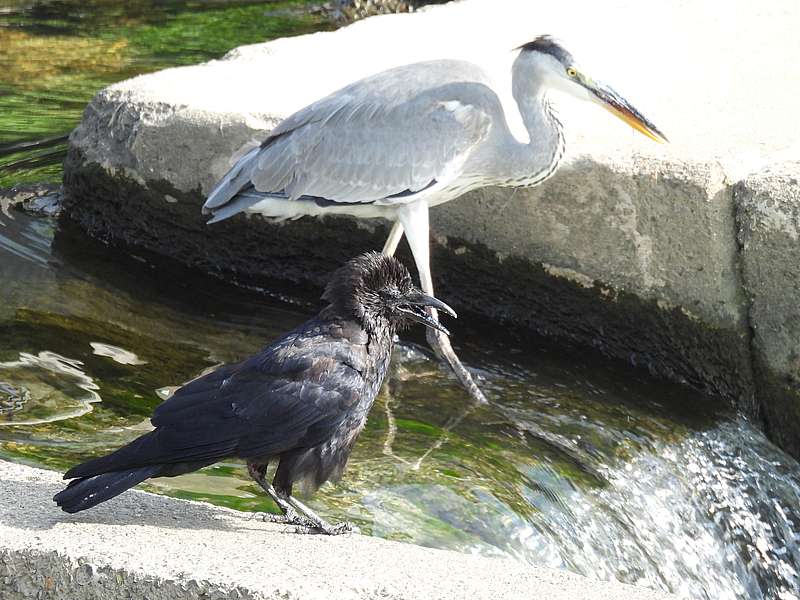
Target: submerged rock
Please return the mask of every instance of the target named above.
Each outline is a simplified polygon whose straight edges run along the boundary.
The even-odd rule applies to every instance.
[[[31,184],[17,186],[6,189],[0,189],[0,216],[11,218],[10,208],[15,207],[28,213],[46,216],[56,216],[60,214],[62,197],[60,185],[48,184]]]
[[[42,424],[77,417],[91,411],[93,404],[101,401],[97,384],[82,371],[83,363],[49,351],[43,351],[36,355],[21,352],[17,361],[0,362],[0,426]],[[14,386],[3,379],[16,381]]]

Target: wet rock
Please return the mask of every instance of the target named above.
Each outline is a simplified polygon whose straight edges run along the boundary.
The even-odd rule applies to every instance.
[[[28,213],[46,216],[56,216],[60,215],[62,197],[60,185],[44,183],[40,184],[33,184],[21,185],[5,189],[0,189],[0,214],[8,218],[12,218],[10,210],[13,206]]]
[[[29,214],[54,217],[58,216],[61,211],[61,192],[57,190],[52,192],[29,198],[22,203],[22,209]]]
[[[321,12],[333,19],[340,22],[347,23],[375,15],[412,12],[419,7],[430,4],[441,4],[448,0],[332,0],[313,8],[313,10]]]
[[[15,414],[24,409],[30,398],[30,394],[28,390],[0,380],[0,420],[8,416]]]

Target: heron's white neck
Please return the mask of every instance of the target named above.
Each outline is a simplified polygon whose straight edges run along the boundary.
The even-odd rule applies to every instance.
[[[535,62],[529,62],[519,58],[515,61],[512,73],[512,93],[520,111],[521,116],[529,135],[529,141],[526,145],[511,138],[504,152],[504,176],[498,185],[506,186],[530,186],[539,184],[554,173],[564,153],[565,146],[562,127],[547,101],[546,94],[547,89],[545,71],[538,67]]]

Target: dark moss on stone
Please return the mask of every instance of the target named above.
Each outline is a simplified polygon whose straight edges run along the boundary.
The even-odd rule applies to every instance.
[[[764,427],[765,432],[770,439],[788,453],[796,458],[800,458],[800,381],[793,377],[784,374],[780,374],[769,368],[760,357],[756,356],[754,363],[755,374],[758,387],[758,397],[762,407]]]
[[[65,217],[77,224],[90,235],[107,243],[145,250],[173,259],[183,264],[247,286],[268,286],[275,281],[292,283],[316,290],[321,289],[330,273],[355,254],[382,245],[388,230],[380,226],[371,232],[358,225],[353,219],[335,218],[335,226],[320,227],[319,222],[307,219],[280,224],[270,224],[259,218],[249,218],[243,215],[209,226],[200,211],[203,199],[199,191],[181,192],[167,182],[148,182],[147,188],[126,177],[109,175],[100,165],[83,163],[81,153],[72,149],[65,163]]]

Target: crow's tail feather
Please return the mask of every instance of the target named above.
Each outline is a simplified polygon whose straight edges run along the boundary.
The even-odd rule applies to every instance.
[[[129,470],[112,472],[73,480],[66,488],[54,496],[54,500],[66,513],[75,513],[92,507],[116,496],[143,481],[158,474],[161,469],[161,465],[152,465]]]

